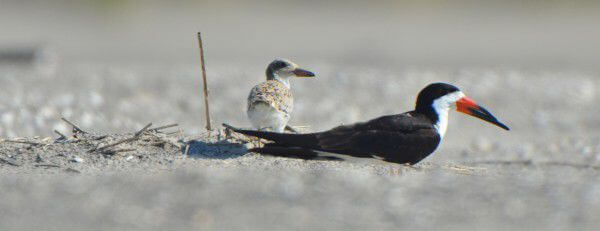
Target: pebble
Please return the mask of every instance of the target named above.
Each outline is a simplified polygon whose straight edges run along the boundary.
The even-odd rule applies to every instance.
[[[85,160],[77,156],[75,156],[72,160],[72,162],[81,163],[85,162],[83,161]]]
[[[134,157],[135,156],[130,155],[126,157],[125,160],[128,161],[132,160]]]
[[[38,154],[37,153],[36,160],[34,160],[38,163],[40,163],[44,162],[43,158]]]

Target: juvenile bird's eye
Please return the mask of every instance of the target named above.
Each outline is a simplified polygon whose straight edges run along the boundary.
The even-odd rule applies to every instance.
[[[275,65],[275,66],[277,69],[284,68],[288,66],[285,62],[278,61]]]

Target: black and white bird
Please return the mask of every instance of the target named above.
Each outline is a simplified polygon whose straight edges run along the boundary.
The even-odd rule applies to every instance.
[[[497,120],[492,114],[469,98],[455,86],[444,83],[433,83],[422,89],[417,98],[415,110],[400,114],[383,116],[366,122],[340,126],[322,132],[303,134],[288,134],[240,129],[224,124],[228,128],[239,133],[273,141],[260,148],[255,148],[248,151],[269,155],[309,159],[321,159],[324,152],[334,153],[363,158],[377,158],[388,162],[414,164],[418,163],[436,150],[445,135],[447,127],[449,110],[454,108],[458,111],[484,120],[504,129],[509,130],[507,126]]]
[[[316,76],[312,72],[299,68],[297,64],[285,59],[276,59],[268,65],[266,72],[266,81],[259,84],[252,88],[247,100],[247,115],[253,127],[257,130],[279,132],[284,132],[285,128],[294,131],[287,124],[293,110],[293,96],[290,90],[290,77],[312,77]]]

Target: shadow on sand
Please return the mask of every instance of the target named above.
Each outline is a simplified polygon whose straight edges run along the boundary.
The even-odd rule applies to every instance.
[[[194,158],[217,159],[225,159],[236,158],[244,155],[248,153],[248,150],[241,144],[237,143],[233,143],[226,141],[221,141],[214,143],[209,143],[195,140],[188,142],[189,148],[182,148],[182,153]]]

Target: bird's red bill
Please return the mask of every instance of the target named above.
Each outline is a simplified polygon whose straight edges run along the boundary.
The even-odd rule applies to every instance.
[[[475,101],[465,96],[456,101],[457,111],[476,117],[491,123],[502,128],[506,130],[511,130],[507,126],[500,122],[488,111],[483,107],[479,106]]]
[[[470,108],[474,109],[479,107],[475,101],[465,96],[464,96],[456,102],[457,107],[457,111],[471,115],[472,114],[469,110],[469,108]]]

